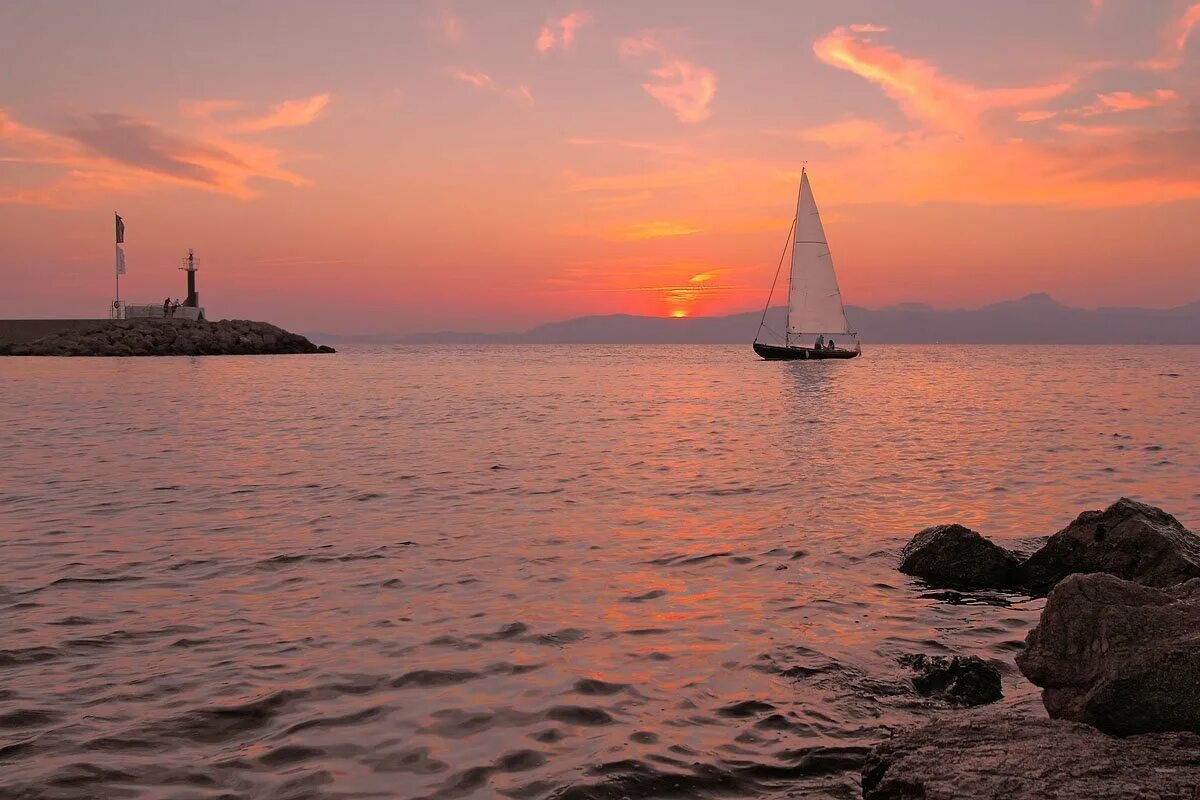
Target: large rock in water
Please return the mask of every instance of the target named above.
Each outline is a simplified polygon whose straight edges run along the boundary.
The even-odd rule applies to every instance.
[[[977,656],[928,656],[922,654],[902,657],[900,662],[912,669],[915,674],[912,680],[914,688],[921,695],[942,699],[959,705],[974,706],[997,701],[1003,697],[1001,675],[997,668]]]
[[[869,800],[1075,800],[1102,798],[1109,800],[1192,800],[1200,795],[1200,736],[1186,733],[1154,734],[1117,740],[1083,724],[1023,716],[1012,712],[993,712],[938,720],[922,727],[905,730],[873,749],[862,769],[863,797]]]
[[[1200,576],[1200,539],[1181,525],[1173,516],[1158,508],[1126,498],[1122,498],[1103,511],[1084,511],[1068,526],[1051,537],[1046,544],[1021,565],[1018,578],[1021,584],[1033,593],[1043,593],[1070,574],[1103,572],[1150,586],[1171,586]]]
[[[1167,589],[1151,588],[1103,574],[1069,576],[1051,591],[1039,623],[1027,636],[1026,648],[1015,660],[1024,675],[1043,690],[1043,701],[1050,716],[1083,722],[1115,735],[1184,730],[1200,732],[1200,579]]]
[[[134,356],[302,354],[335,351],[328,347],[315,345],[305,337],[263,322],[243,320],[225,320],[214,322],[179,319],[140,318],[125,320],[97,320],[94,325],[60,331],[31,342],[0,347],[0,355],[29,356]]]
[[[902,549],[900,571],[923,579],[932,586],[955,588],[1011,588],[1020,561],[1017,555],[996,545],[976,532],[958,524],[932,526],[921,531]]]

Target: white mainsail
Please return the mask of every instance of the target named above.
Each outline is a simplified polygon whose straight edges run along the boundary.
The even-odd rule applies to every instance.
[[[806,171],[802,171],[802,175],[796,215],[795,235],[791,265],[787,333],[791,335],[824,333],[829,334],[850,334],[831,255]]]

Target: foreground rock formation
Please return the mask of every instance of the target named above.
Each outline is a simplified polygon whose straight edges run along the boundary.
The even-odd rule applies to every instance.
[[[950,717],[899,733],[873,750],[862,769],[863,797],[870,800],[1077,800],[1081,798],[1192,800],[1200,795],[1200,736],[1188,733],[1153,734],[1122,739],[1110,737],[1088,726],[1072,722],[1034,718],[1011,712],[985,712],[956,718]]]
[[[921,577],[932,586],[955,588],[1005,588],[1013,585],[1020,562],[1018,555],[996,545],[978,533],[959,524],[932,526],[919,532],[902,550],[899,570],[904,573]]]
[[[1061,582],[1050,594],[1038,625],[1028,634],[1025,650],[1015,659],[1024,676],[1043,689],[1043,701],[1050,716],[1078,721],[1115,735],[1184,730],[1200,732],[1200,578],[1169,589],[1155,589],[1103,574],[1074,575]]]
[[[937,587],[1005,589],[1043,595],[1069,575],[1079,573],[1106,573],[1149,586],[1166,587],[1200,576],[1200,539],[1162,509],[1123,497],[1103,511],[1086,511],[1047,541],[1045,545],[1023,562],[1014,554],[961,525],[940,525],[920,531],[903,549],[899,569]]]
[[[901,662],[916,672],[912,680],[914,688],[919,694],[944,700],[958,705],[973,706],[994,702],[1003,697],[1001,676],[998,668],[977,656],[927,656],[922,654],[902,658]]]
[[[1126,498],[1122,498],[1103,511],[1084,511],[1068,526],[1051,537],[1046,544],[1020,566],[1018,583],[1036,593],[1043,593],[1070,574],[1081,573],[1105,573],[1149,586],[1166,587],[1200,576],[1200,539],[1186,529],[1172,516],[1161,509]]]
[[[332,348],[315,345],[304,336],[292,333],[267,323],[242,320],[224,320],[217,322],[153,318],[122,320],[99,320],[94,326],[60,331],[29,343],[0,346],[0,355],[29,356],[115,356],[246,355],[332,353]]]

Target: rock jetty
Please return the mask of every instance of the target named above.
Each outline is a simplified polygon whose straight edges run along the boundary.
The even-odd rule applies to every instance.
[[[937,587],[1001,589],[1043,595],[1069,575],[1079,573],[1105,573],[1148,586],[1166,587],[1200,576],[1200,539],[1162,509],[1123,497],[1102,511],[1085,511],[1025,560],[961,525],[941,525],[922,530],[903,548],[899,569]]]
[[[315,345],[305,337],[266,323],[246,320],[198,321],[182,319],[131,319],[127,320],[99,320],[95,325],[56,332],[31,342],[0,346],[0,355],[23,356],[151,356],[250,355],[332,353],[334,348]]]
[[[1166,589],[1152,588],[1104,574],[1073,575],[1058,584],[1050,594],[1038,624],[1027,636],[1025,649],[1016,659],[1018,667],[1031,682],[1043,688],[1043,703],[1051,717],[1079,721],[1118,736],[1163,731],[1200,731],[1200,578]]]
[[[1200,795],[1200,736],[1189,733],[1154,734],[1117,739],[1084,724],[1026,716],[1018,712],[987,711],[939,719],[927,725],[902,731],[873,750],[862,767],[862,796],[868,800],[1075,800],[1101,798],[1108,800],[1191,800]]]

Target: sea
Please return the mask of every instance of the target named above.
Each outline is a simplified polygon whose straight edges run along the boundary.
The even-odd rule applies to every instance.
[[[894,730],[958,711],[912,692],[906,654],[976,654],[1001,668],[1006,706],[1043,715],[1037,692],[1012,664],[1043,603],[1016,593],[938,591],[895,570],[901,546],[924,526],[959,521],[1010,547],[1029,551],[1080,513],[1128,496],[1161,506],[1194,530],[1200,521],[1200,346],[867,346],[863,358],[842,362],[761,362],[744,346],[347,346],[334,356],[0,360],[0,798],[619,798],[857,797],[864,754]]]

